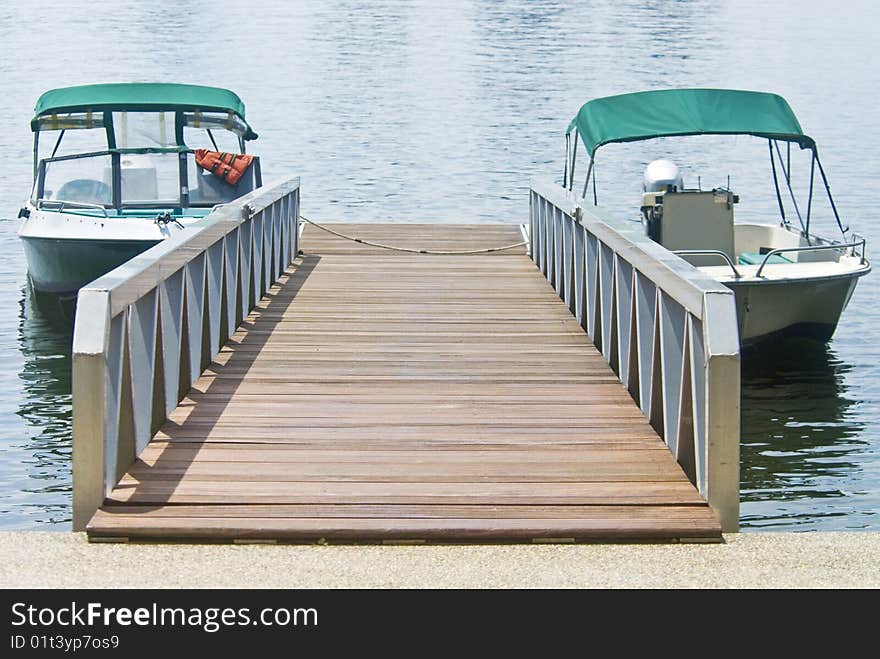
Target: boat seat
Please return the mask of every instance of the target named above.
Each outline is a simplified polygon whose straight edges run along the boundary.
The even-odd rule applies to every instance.
[[[738,256],[738,265],[760,265],[764,260],[766,256],[766,253],[744,252]],[[767,264],[776,264],[793,263],[793,261],[781,254],[775,254],[768,259]]]
[[[255,189],[255,177],[252,165],[235,185],[230,185],[210,172],[200,168],[195,174],[196,178],[196,185],[190,188],[190,201],[194,203],[227,203]]]

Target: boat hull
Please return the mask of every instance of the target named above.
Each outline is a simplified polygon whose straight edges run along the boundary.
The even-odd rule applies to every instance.
[[[176,222],[156,222],[159,210],[145,212],[142,216],[128,215],[117,216],[91,211],[73,212],[39,209],[28,203],[25,219],[19,229],[18,234],[23,244],[33,288],[40,292],[63,295],[74,294],[80,288],[144,251],[181,231],[202,218],[196,215],[179,218]]]
[[[840,317],[851,297],[861,272],[848,276],[825,280],[796,280],[724,282],[735,294],[741,346],[747,347],[778,339],[792,337],[808,337],[824,342],[829,340],[834,333]]]
[[[31,283],[37,291],[59,295],[74,294],[80,288],[158,243],[158,240],[122,240],[59,238],[21,236],[27,261]]]

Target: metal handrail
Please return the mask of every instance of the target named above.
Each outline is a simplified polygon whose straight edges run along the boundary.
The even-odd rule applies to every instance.
[[[187,230],[176,233],[79,290],[72,345],[73,453],[73,528],[81,531],[114,486],[228,340],[299,253],[298,231],[300,179],[292,178],[254,191],[220,208]]]
[[[123,155],[146,155],[154,153],[172,153],[170,154],[185,153],[190,154],[194,153],[193,149],[185,148],[176,146],[174,147],[154,147],[120,148],[104,149],[97,151],[86,152],[69,154],[40,159],[40,163],[50,163],[104,156],[111,156],[116,154]]]
[[[783,253],[790,252],[797,252],[820,251],[839,250],[849,248],[854,249],[861,244],[862,250],[860,257],[862,265],[865,261],[865,252],[866,238],[859,241],[855,241],[850,243],[845,243],[800,247],[778,248],[768,252],[755,273],[755,277],[760,277],[762,270],[772,256]]]
[[[677,255],[689,255],[720,256],[731,268],[734,274],[735,278],[739,279],[742,275],[738,271],[729,255],[720,250],[672,250]]]
[[[625,222],[549,180],[532,180],[530,188],[530,256],[597,348],[690,479],[716,513],[725,531],[737,531],[739,515],[740,390],[740,363],[735,296],[733,290],[647,237],[637,223]]]
[[[48,204],[57,205],[60,213],[68,206],[71,207],[96,210],[102,211],[105,218],[109,218],[106,207],[100,204],[94,204],[90,203],[65,200],[53,200],[41,198],[36,200],[36,206],[41,209]]]

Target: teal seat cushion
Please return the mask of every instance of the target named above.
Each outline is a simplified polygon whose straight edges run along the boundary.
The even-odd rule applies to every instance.
[[[766,256],[765,254],[747,252],[743,252],[738,257],[738,265],[760,265],[764,260]],[[793,261],[780,254],[772,255],[767,262],[769,264],[777,264],[792,263]]]

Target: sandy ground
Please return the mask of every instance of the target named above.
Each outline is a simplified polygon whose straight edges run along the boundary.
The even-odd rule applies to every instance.
[[[379,546],[120,544],[88,543],[84,534],[47,532],[0,532],[0,588],[65,588],[69,587],[144,588],[633,588],[880,588],[880,533],[746,533],[726,535],[724,544],[610,545],[501,545]]]

